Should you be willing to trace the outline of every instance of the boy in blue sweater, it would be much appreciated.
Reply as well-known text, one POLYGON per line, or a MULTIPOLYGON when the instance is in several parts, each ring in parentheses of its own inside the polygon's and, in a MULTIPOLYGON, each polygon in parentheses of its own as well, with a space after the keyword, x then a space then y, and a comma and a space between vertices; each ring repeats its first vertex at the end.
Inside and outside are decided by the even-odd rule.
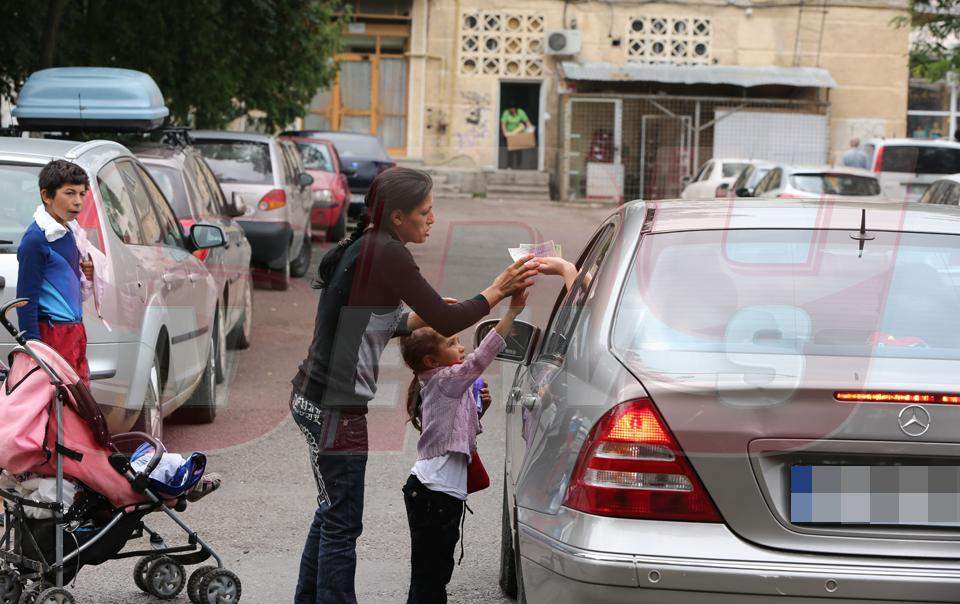
POLYGON ((89 181, 85 171, 77 165, 64 160, 53 160, 42 169, 39 176, 39 186, 42 203, 34 213, 34 221, 27 229, 20 243, 17 254, 19 265, 17 288, 17 297, 28 298, 30 302, 17 310, 20 329, 25 331, 25 339, 40 340, 53 348, 73 366, 82 380, 89 386, 89 369, 86 357, 86 336, 82 315, 82 303, 93 279, 93 265, 89 258, 81 258, 75 231, 79 229, 76 219, 82 208, 89 181))

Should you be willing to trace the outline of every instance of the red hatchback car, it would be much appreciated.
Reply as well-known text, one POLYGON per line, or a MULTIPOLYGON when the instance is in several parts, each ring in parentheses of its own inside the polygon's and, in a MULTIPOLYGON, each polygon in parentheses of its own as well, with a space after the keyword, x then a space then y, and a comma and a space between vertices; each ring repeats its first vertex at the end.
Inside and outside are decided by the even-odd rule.
POLYGON ((328 241, 337 241, 346 236, 346 205, 349 198, 349 190, 346 175, 342 172, 340 158, 332 142, 323 139, 294 136, 284 136, 283 138, 294 142, 300 151, 306 171, 315 179, 312 188, 313 205, 311 213, 312 226, 315 231, 324 230, 328 241))

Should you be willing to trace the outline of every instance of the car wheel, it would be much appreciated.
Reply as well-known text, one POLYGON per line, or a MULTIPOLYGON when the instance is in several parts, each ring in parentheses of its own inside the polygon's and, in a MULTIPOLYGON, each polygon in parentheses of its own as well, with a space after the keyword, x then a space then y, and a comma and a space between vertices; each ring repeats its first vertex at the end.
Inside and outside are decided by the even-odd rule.
POLYGON ((512 599, 517 598, 517 578, 513 544, 513 534, 507 504, 506 484, 504 484, 502 511, 502 521, 500 567, 500 573, 499 584, 504 595, 512 599))
POLYGON ((347 208, 345 203, 341 208, 337 222, 327 230, 327 241, 332 242, 337 242, 343 239, 346 235, 346 222, 347 208))
POLYGON ((269 274, 272 289, 280 291, 285 291, 289 288, 291 276, 291 268, 289 260, 289 252, 282 257, 280 268, 271 270, 269 274))
POLYGON ((226 335, 223 314, 224 305, 220 305, 216 311, 214 323, 214 342, 215 348, 214 352, 215 372, 216 383, 220 384, 224 382, 226 377, 226 364, 227 350, 226 335))
POLYGON ((214 422, 216 415, 217 389, 215 376, 216 372, 216 363, 214 351, 215 343, 213 336, 211 336, 210 348, 200 383, 187 402, 180 410, 180 414, 187 422, 204 424, 214 422))
POLYGON ((252 275, 247 285, 244 289, 243 312, 241 321, 236 325, 228 336, 228 347, 234 349, 245 349, 249 348, 252 328, 253 315, 252 286, 252 275))
POLYGON ((162 440, 164 423, 162 407, 163 386, 160 366, 162 355, 159 345, 155 352, 153 362, 148 373, 145 396, 141 408, 140 416, 135 425, 135 431, 147 433, 158 440, 162 440))
POLYGON ((297 257, 290 265, 290 276, 298 278, 303 277, 308 272, 312 257, 312 242, 309 233, 305 233, 302 246, 297 257))

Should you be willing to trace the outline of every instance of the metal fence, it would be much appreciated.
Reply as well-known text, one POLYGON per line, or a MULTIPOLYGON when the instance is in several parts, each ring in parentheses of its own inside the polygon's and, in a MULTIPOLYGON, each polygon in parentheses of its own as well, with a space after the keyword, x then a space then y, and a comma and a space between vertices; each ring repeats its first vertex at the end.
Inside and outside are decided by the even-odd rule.
POLYGON ((828 148, 829 103, 818 101, 651 95, 572 94, 563 96, 562 151, 559 161, 560 196, 565 200, 601 200, 666 199, 679 197, 685 183, 705 162, 714 157, 758 159, 789 163, 826 163, 828 148))

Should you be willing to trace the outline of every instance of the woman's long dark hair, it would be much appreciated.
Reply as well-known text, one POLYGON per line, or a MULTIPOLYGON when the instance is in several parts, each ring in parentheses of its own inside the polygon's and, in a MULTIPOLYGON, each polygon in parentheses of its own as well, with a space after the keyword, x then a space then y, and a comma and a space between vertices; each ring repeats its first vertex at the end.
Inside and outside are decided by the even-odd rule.
POLYGON ((432 190, 433 183, 430 175, 422 171, 404 167, 395 167, 383 171, 374 178, 365 196, 363 209, 357 227, 350 237, 342 240, 322 257, 313 287, 320 290, 327 285, 347 248, 355 242, 368 230, 378 230, 389 227, 389 218, 394 211, 409 212, 420 206, 432 190))
POLYGON ((414 376, 408 388, 406 407, 408 415, 408 419, 418 431, 422 431, 421 418, 422 399, 420 382, 417 375, 429 369, 424 362, 426 356, 436 353, 443 339, 438 332, 429 327, 422 327, 414 331, 410 335, 401 337, 400 342, 401 353, 405 363, 414 372, 414 376))

